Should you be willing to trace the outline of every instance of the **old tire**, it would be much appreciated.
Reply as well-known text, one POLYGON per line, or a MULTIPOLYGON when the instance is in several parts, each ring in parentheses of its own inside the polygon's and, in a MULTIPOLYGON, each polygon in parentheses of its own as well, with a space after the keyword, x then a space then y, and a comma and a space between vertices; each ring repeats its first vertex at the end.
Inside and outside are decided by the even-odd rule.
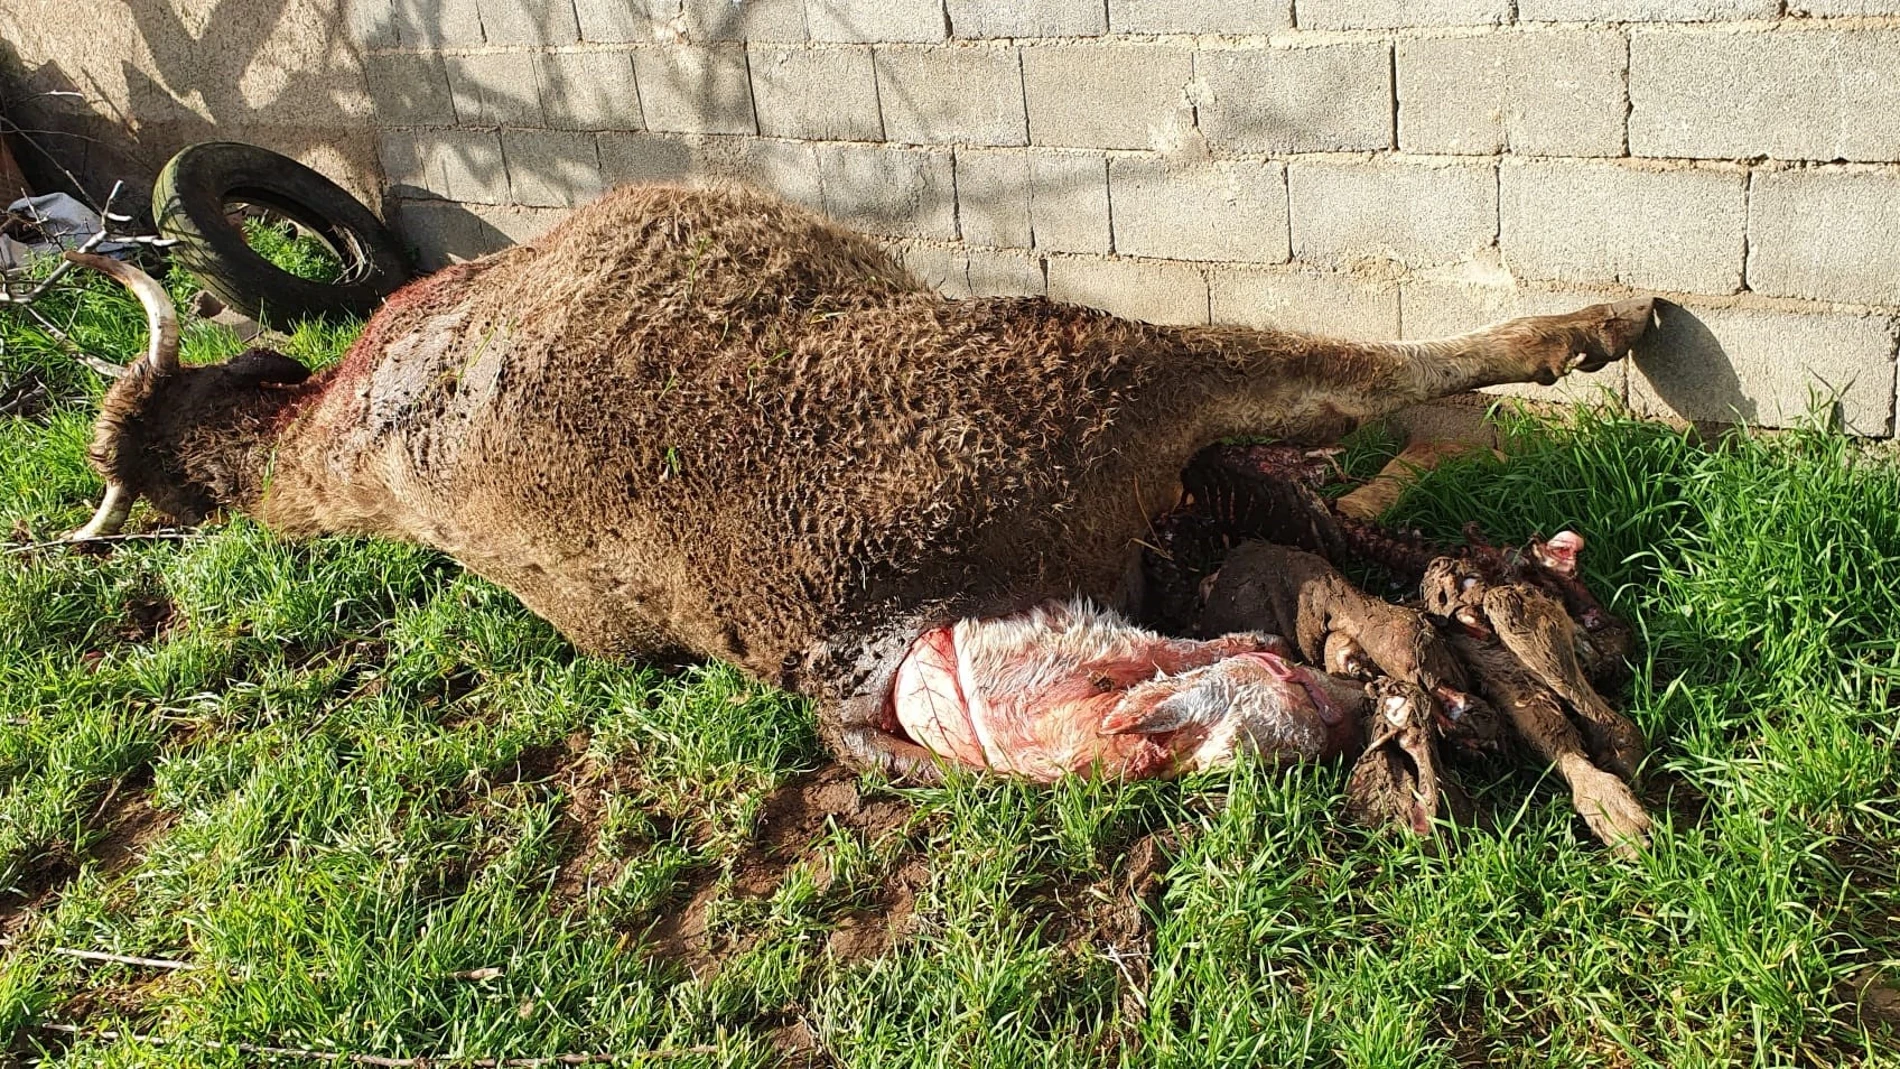
POLYGON ((208 142, 184 148, 167 163, 154 185, 154 217, 162 236, 176 240, 171 256, 227 304, 256 319, 283 323, 338 314, 366 316, 409 277, 406 260, 396 240, 369 209, 321 174, 289 158, 255 146, 229 142, 208 142), (228 206, 236 201, 262 206, 290 220, 328 245, 343 263, 343 275, 333 283, 303 279, 278 267, 250 248, 241 229, 228 216, 228 206))

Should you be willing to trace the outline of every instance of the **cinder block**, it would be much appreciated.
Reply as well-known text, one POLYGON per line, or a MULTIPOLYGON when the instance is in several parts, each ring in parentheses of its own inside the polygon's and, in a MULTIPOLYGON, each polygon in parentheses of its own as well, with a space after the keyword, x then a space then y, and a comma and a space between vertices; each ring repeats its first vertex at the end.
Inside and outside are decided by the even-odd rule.
POLYGON ((581 37, 572 0, 476 0, 485 42, 490 45, 562 45, 575 43, 581 37))
POLYGON ((346 0, 346 15, 351 41, 363 50, 399 47, 400 37, 392 0, 346 0))
POLYGON ((426 271, 477 258, 521 242, 533 240, 564 218, 566 211, 517 207, 480 207, 440 201, 396 201, 393 216, 398 234, 415 250, 417 265, 426 271))
POLYGON ((1292 26, 1291 0, 1108 0, 1108 25, 1116 33, 1156 33, 1265 34, 1292 26))
POLYGON ((1391 45, 1383 43, 1199 52, 1194 59, 1199 125, 1216 149, 1247 153, 1378 150, 1391 147, 1393 136, 1391 45))
POLYGON ((1213 322, 1269 329, 1296 331, 1357 340, 1391 340, 1399 338, 1399 287, 1392 282, 1362 279, 1346 273, 1319 273, 1290 270, 1259 270, 1224 268, 1210 272, 1210 309, 1213 322))
POLYGON ((1895 325, 1891 316, 1822 312, 1807 314, 1741 308, 1671 307, 1663 311, 1661 327, 1639 346, 1630 380, 1632 406, 1645 415, 1731 422, 1737 419, 1769 427, 1797 424, 1809 412, 1812 393, 1838 396, 1845 429, 1858 435, 1885 436, 1892 433, 1894 382, 1895 325))
MULTIPOLYGON (((1409 340, 1431 340, 1463 334, 1521 316, 1567 314, 1596 303, 1622 299, 1622 295, 1591 291, 1549 291, 1510 285, 1494 285, 1436 280, 1404 281, 1399 288, 1403 336, 1409 340)), ((1627 400, 1627 361, 1619 361, 1593 373, 1574 372, 1551 386, 1515 384, 1492 387, 1484 391, 1492 395, 1520 397, 1538 402, 1600 404, 1608 397, 1620 402, 1627 400)))
POLYGON ((416 136, 416 153, 422 188, 442 199, 475 204, 502 204, 510 199, 507 173, 498 131, 438 130, 419 132, 416 136))
POLYGON ((427 175, 423 167, 414 131, 385 129, 379 132, 377 149, 378 161, 383 173, 387 194, 392 199, 427 195, 431 192, 426 188, 427 175))
POLYGON ((949 241, 957 237, 954 209, 953 163, 950 153, 843 144, 817 145, 822 194, 826 213, 839 221, 870 232, 949 241))
POLYGON ((516 125, 539 126, 544 124, 535 74, 535 54, 527 52, 462 54, 446 57, 445 62, 458 124, 473 126, 516 125))
POLYGON ((760 132, 764 136, 829 140, 876 141, 884 139, 872 55, 870 48, 791 48, 759 47, 748 50, 753 96, 760 132))
POLYGON ((1048 296, 1054 301, 1100 308, 1120 316, 1157 324, 1205 324, 1208 320, 1208 286, 1200 269, 1185 264, 1065 257, 1048 259, 1048 296))
POLYGON ((423 50, 450 47, 469 47, 483 45, 482 26, 476 0, 392 0, 393 15, 401 48, 423 50))
POLYGON ((1272 263, 1284 262, 1289 256, 1284 165, 1273 161, 1201 161, 1180 164, 1148 158, 1115 158, 1109 164, 1111 214, 1115 248, 1121 254, 1162 258, 1272 263))
POLYGON ((596 136, 604 185, 609 187, 637 183, 680 183, 689 181, 695 175, 696 165, 694 146, 686 136, 643 133, 604 132, 596 136))
POLYGON ((954 143, 985 145, 1022 145, 1028 141, 1019 57, 1015 49, 965 48, 879 49, 876 54, 877 96, 881 104, 885 134, 892 141, 915 143, 954 143))
POLYGON ((1630 22, 1698 22, 1766 18, 1776 17, 1780 10, 1780 0, 1518 0, 1518 18, 1520 22, 1551 21, 1630 22))
POLYGON ((511 198, 515 203, 539 207, 572 207, 594 200, 603 190, 603 180, 594 134, 588 132, 510 129, 502 131, 502 145, 508 173, 511 198))
POLYGON ((1382 29, 1458 25, 1495 25, 1509 22, 1510 0, 1295 0, 1295 24, 1302 29, 1382 29))
POLYGON ((653 182, 695 185, 737 182, 774 192, 786 199, 822 213, 823 209, 815 150, 811 143, 721 135, 698 135, 605 133, 598 135, 601 166, 606 186, 653 182))
POLYGON ((433 54, 374 54, 364 58, 366 79, 375 122, 380 125, 453 125, 456 120, 455 106, 442 58, 433 54))
POLYGON ((1625 299, 1627 291, 1607 291, 1596 289, 1542 289, 1516 284, 1499 276, 1470 281, 1449 277, 1430 277, 1404 280, 1400 287, 1402 337, 1408 340, 1430 340, 1464 334, 1522 316, 1566 314, 1595 303, 1625 299))
POLYGON ((955 154, 957 213, 963 241, 972 245, 998 247, 1027 248, 1033 244, 1030 209, 1030 175, 1028 155, 1024 150, 986 150, 958 149, 955 154))
POLYGON ((920 283, 951 298, 960 299, 971 296, 966 257, 961 247, 910 241, 892 241, 886 245, 886 252, 920 283))
POLYGON ((756 187, 769 190, 791 202, 821 213, 826 210, 821 183, 821 171, 815 146, 804 142, 743 139, 722 139, 723 144, 736 144, 738 151, 733 155, 721 154, 706 164, 706 169, 716 177, 731 178, 756 187))
POLYGON ((1655 171, 1624 166, 1563 161, 1526 163, 1506 162, 1502 168, 1499 243, 1505 264, 1520 277, 1718 294, 1732 292, 1740 287, 1746 217, 1745 175, 1738 171, 1695 169, 1655 171))
POLYGON ((1020 0, 946 0, 951 35, 962 38, 1061 37, 1098 36, 1107 30, 1107 20, 1102 0, 1037 0, 1031 3, 1020 0))
POLYGON ((1293 258, 1316 264, 1350 265, 1365 260, 1389 259, 1414 268, 1463 261, 1493 242, 1497 229, 1496 169, 1489 165, 1418 161, 1350 162, 1298 160, 1287 167, 1293 258))
POLYGON ((655 29, 646 0, 573 0, 582 40, 603 43, 652 43, 655 39, 655 29))
POLYGON ((861 0, 806 0, 806 19, 811 40, 868 43, 942 41, 947 36, 942 0, 878 0, 868 3, 861 0))
POLYGON ((1786 172, 1764 171, 1755 173, 1749 201, 1748 283, 1751 289, 1766 294, 1900 306, 1900 174, 1803 170, 1786 172))
POLYGON ((545 123, 555 128, 589 130, 640 130, 643 126, 631 55, 621 52, 587 52, 583 53, 542 53, 535 56, 538 90, 545 123))
POLYGON ((1053 252, 1106 253, 1111 249, 1110 218, 1106 159, 1099 154, 1033 151, 1029 154, 1031 227, 1036 248, 1053 252))
POLYGON ((966 254, 969 293, 974 296, 1021 296, 1044 295, 1048 289, 1041 259, 1033 254, 1009 250, 967 249, 966 254))
POLYGON ((637 50, 633 56, 644 121, 651 130, 696 133, 756 133, 745 51, 742 47, 673 45, 637 50))
POLYGON ((1161 46, 1092 44, 1034 47, 1023 49, 1023 73, 1030 142, 1037 145, 1115 149, 1165 149, 1179 146, 1189 137, 1193 123, 1185 89, 1192 76, 1192 54, 1186 50, 1161 46))
POLYGON ((1622 34, 1614 31, 1566 31, 1545 33, 1497 33, 1484 36, 1403 40, 1396 45, 1400 149, 1411 152, 1488 155, 1510 152, 1528 155, 1571 156, 1621 156, 1624 131, 1626 42, 1622 34))
POLYGON ((1900 3, 1895 0, 1795 0, 1788 4, 1787 14, 1797 16, 1824 17, 1849 16, 1889 16, 1900 15, 1900 3))
POLYGON ((1900 158, 1900 32, 1887 30, 1724 33, 1637 31, 1631 41, 1629 141, 1631 153, 1646 156, 1890 161, 1900 158))
POLYGON ((683 11, 689 39, 700 42, 726 41, 799 42, 808 38, 803 0, 685 0, 683 11))

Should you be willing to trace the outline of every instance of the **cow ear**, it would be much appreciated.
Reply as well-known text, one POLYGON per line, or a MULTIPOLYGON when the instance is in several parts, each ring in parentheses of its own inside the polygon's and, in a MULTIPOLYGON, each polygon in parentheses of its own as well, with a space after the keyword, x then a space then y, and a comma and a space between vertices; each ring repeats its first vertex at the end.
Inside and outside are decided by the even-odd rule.
POLYGON ((310 372, 295 360, 268 348, 255 347, 233 358, 222 366, 236 384, 244 386, 271 385, 293 385, 301 383, 309 377, 310 372))

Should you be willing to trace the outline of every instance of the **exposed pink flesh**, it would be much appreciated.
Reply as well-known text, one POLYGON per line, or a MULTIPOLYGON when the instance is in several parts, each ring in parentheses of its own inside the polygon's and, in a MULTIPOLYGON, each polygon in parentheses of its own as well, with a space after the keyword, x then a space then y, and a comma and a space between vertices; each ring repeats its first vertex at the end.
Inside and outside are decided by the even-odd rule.
POLYGON ((1546 542, 1532 542, 1531 552, 1539 564, 1551 571, 1567 578, 1573 578, 1577 575, 1580 555, 1585 547, 1585 541, 1581 535, 1571 531, 1562 531, 1546 542))

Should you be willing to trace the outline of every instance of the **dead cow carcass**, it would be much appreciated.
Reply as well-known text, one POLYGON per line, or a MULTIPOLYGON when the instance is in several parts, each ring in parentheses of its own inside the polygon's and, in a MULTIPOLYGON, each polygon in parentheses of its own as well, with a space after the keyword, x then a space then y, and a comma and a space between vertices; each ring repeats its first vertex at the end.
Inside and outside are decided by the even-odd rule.
MULTIPOLYGON (((846 762, 928 779, 942 757, 1043 776, 1096 766, 1119 735, 1164 734, 1214 761, 1228 744, 1324 753, 1332 745, 1333 691, 1256 636, 1207 647, 1137 634, 1093 606, 1120 605, 1147 520, 1174 504, 1181 467, 1204 444, 1241 432, 1318 443, 1397 407, 1492 384, 1551 381, 1620 358, 1651 321, 1648 299, 1512 321, 1444 341, 1374 344, 1236 327, 1150 325, 1041 299, 947 300, 917 283, 868 239, 758 192, 645 187, 616 190, 535 242, 429 276, 393 296, 338 367, 314 377, 282 355, 256 349, 219 366, 181 367, 163 294, 148 290, 153 350, 107 393, 91 453, 108 492, 87 534, 114 529, 137 498, 186 523, 221 508, 244 511, 290 537, 332 532, 426 543, 510 590, 583 649, 616 656, 692 655, 721 658, 818 701, 826 737, 846 762), (1037 658, 1041 702, 1101 694, 1097 732, 1032 767, 1000 763, 995 749, 917 735, 987 694, 1016 693, 1025 662, 1037 658), (1059 634, 1085 625, 1100 643, 1059 634)), ((1148 774, 1203 763, 1144 753, 1120 768, 1148 774)))

